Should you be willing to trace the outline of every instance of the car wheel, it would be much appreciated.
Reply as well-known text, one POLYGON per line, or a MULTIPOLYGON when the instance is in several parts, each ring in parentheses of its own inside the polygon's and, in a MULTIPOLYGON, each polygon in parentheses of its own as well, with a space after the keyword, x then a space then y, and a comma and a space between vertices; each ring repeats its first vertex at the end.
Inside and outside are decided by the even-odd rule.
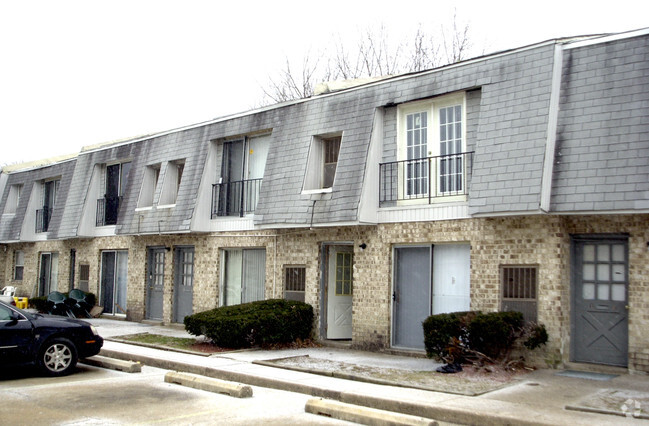
POLYGON ((77 353, 74 344, 69 340, 62 338, 57 338, 49 340, 43 345, 39 354, 38 363, 41 370, 46 374, 50 376, 61 376, 70 374, 76 365, 77 361, 77 353))

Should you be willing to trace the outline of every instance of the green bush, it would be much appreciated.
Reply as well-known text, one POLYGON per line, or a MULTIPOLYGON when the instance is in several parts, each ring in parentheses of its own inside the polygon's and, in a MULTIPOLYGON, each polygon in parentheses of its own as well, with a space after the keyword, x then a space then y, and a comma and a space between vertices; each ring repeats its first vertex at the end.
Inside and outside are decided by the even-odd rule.
POLYGON ((463 336, 466 336, 465 324, 469 316, 475 315, 475 313, 467 312, 455 312, 433 315, 429 316, 423 323, 424 333, 424 340, 427 356, 431 358, 435 358, 445 360, 454 356, 449 351, 449 346, 454 338, 458 339, 463 336))
POLYGON ((468 326, 468 339, 470 348, 486 355, 491 358, 496 359, 501 357, 507 351, 512 348, 522 329, 524 322, 522 312, 506 312, 478 313, 468 326))
POLYGON ((39 312, 46 312, 46 305, 47 297, 42 296, 44 297, 36 297, 28 299, 28 306, 38 311, 39 312))
POLYGON ((184 320, 185 328, 190 334, 198 336, 203 335, 209 338, 218 346, 228 348, 240 348, 279 343, 288 343, 301 339, 306 339, 311 336, 314 315, 312 306, 303 302, 285 300, 281 299, 273 299, 223 307, 186 316, 184 320))
POLYGON ((531 324, 525 325, 521 312, 494 312, 490 313, 474 312, 456 312, 429 316, 423 323, 425 348, 428 357, 435 358, 451 363, 461 363, 470 360, 487 360, 496 361, 508 358, 518 339, 527 339, 522 343, 529 349, 533 349, 546 343, 548 338, 544 325, 531 324))

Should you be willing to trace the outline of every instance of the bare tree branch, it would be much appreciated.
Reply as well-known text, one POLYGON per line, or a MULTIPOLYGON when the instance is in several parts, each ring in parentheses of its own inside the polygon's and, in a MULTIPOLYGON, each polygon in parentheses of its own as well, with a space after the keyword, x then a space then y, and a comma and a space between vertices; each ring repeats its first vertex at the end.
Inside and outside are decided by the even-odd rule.
POLYGON ((427 28, 421 24, 417 27, 416 32, 408 42, 395 42, 389 38, 387 29, 383 24, 377 29, 367 28, 361 33, 353 50, 338 36, 332 44, 333 52, 324 50, 313 56, 308 52, 303 58, 300 70, 296 72, 292 69, 290 61, 286 58, 284 68, 274 77, 270 77, 266 86, 262 88, 265 100, 275 103, 312 96, 317 83, 338 80, 345 80, 392 75, 409 72, 417 72, 466 59, 471 47, 468 24, 459 25, 454 12, 451 28, 439 25, 438 35, 425 29, 435 27, 430 24, 427 28))

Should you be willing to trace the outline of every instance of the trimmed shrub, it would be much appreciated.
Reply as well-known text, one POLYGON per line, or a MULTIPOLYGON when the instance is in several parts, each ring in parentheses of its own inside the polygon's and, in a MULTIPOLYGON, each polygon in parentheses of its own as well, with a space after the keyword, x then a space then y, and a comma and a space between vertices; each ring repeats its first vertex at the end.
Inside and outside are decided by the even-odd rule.
POLYGON ((203 335, 209 338, 218 346, 228 348, 242 348, 260 345, 280 343, 288 343, 301 339, 306 339, 311 336, 314 315, 312 306, 303 302, 280 299, 272 299, 243 304, 223 307, 186 316, 184 320, 185 328, 190 334, 198 336, 203 335))
POLYGON ((498 359, 513 347, 514 343, 519 336, 524 324, 523 313, 510 311, 508 312, 493 312, 484 314, 480 313, 475 316, 468 326, 468 333, 469 347, 474 350, 486 355, 493 359, 498 359))
POLYGON ((424 340, 427 356, 430 358, 435 358, 445 360, 453 357, 453 354, 449 353, 449 346, 454 338, 458 339, 466 334, 465 325, 469 316, 476 314, 471 312, 455 312, 453 313, 446 313, 428 316, 423 323, 424 335, 424 340))
POLYGON ((470 360, 487 361, 500 361, 509 357, 518 339, 527 339, 522 343, 529 349, 533 349, 546 343, 548 338, 547 332, 544 326, 535 324, 525 325, 521 312, 494 312, 490 313, 474 312, 456 312, 429 316, 423 323, 425 348, 428 357, 442 360, 448 363, 462 363, 470 360))

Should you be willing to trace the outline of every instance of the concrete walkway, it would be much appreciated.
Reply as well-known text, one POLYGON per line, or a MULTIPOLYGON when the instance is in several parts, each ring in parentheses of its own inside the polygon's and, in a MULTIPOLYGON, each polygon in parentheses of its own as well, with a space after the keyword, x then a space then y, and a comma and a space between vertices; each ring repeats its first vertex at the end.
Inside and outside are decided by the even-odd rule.
MULTIPOLYGON (((410 369, 418 371, 433 370, 437 367, 431 360, 327 347, 272 351, 259 350, 223 353, 210 356, 196 355, 133 345, 106 340, 101 355, 119 359, 137 361, 147 365, 251 385, 297 392, 350 404, 458 424, 589 425, 649 424, 649 390, 649 377, 638 375, 592 375, 560 370, 539 370, 529 374, 524 379, 504 388, 475 397, 362 382, 261 365, 252 362, 301 355, 367 366, 410 369)), ((140 333, 160 334, 181 337, 192 337, 180 327, 138 323, 100 318, 89 320, 104 338, 140 333)))

